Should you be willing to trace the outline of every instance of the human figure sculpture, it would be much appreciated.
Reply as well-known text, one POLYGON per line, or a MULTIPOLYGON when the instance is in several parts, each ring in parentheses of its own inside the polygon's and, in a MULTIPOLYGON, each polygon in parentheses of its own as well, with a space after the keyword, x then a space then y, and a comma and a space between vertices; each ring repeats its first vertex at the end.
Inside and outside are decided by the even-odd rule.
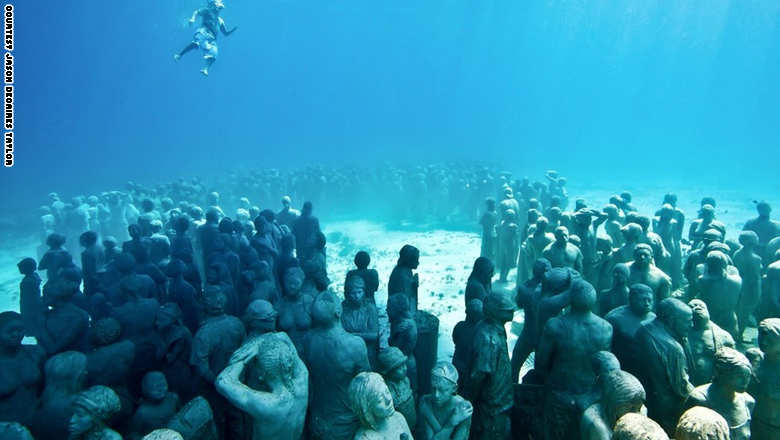
POLYGON ((247 334, 247 341, 265 334, 276 331, 276 319, 278 314, 270 302, 263 300, 253 300, 247 307, 242 318, 247 334))
POLYGON ((604 229, 606 233, 612 240, 615 247, 619 247, 623 245, 624 241, 621 229, 623 225, 620 218, 617 206, 616 205, 609 203, 602 209, 607 218, 604 224, 604 229))
POLYGON ((351 276, 356 275, 362 277, 365 283, 365 297, 370 301, 376 303, 375 297, 375 293, 378 289, 379 283, 378 272, 374 269, 368 269, 371 259, 368 253, 364 251, 358 251, 354 258, 355 269, 348 271, 345 279, 345 283, 351 276))
POLYGON ((506 439, 510 434, 510 421, 509 414, 513 404, 511 366, 508 354, 504 324, 512 320, 515 306, 513 299, 505 292, 493 291, 486 298, 483 306, 485 317, 478 325, 475 333, 474 344, 470 366, 470 374, 465 391, 467 396, 474 406, 474 414, 472 419, 473 439, 506 439))
POLYGON ((638 379, 627 372, 618 370, 607 374, 601 380, 601 399, 587 408, 583 413, 580 423, 581 440, 610 440, 612 436, 612 429, 619 418, 628 413, 641 413, 646 396, 644 389, 638 379))
POLYGON ((725 235, 726 228, 724 224, 715 219, 715 209, 713 205, 705 203, 701 207, 699 214, 699 218, 693 221, 690 226, 688 236, 688 240, 691 242, 694 249, 700 247, 703 239, 703 233, 710 229, 716 229, 720 234, 722 239, 725 235))
POLYGON ((83 351, 86 347, 89 316, 87 312, 73 304, 73 299, 78 290, 78 284, 63 279, 53 282, 48 282, 44 288, 44 304, 51 307, 43 312, 43 319, 39 327, 39 331, 36 335, 39 344, 45 349, 48 356, 70 350, 83 351))
POLYGON ((354 436, 354 440, 412 439, 411 432, 403 416, 394 409, 392 397, 388 388, 380 375, 372 372, 361 372, 351 382, 349 388, 349 397, 352 410, 358 416, 361 425, 354 436))
POLYGON ((494 265, 487 257, 480 257, 475 260, 472 271, 468 279, 465 291, 465 302, 467 303, 473 299, 484 301, 485 297, 489 294, 492 289, 492 278, 494 274, 494 265))
POLYGON ((574 213, 571 233, 580 238, 580 243, 579 247, 582 254, 582 274, 585 279, 592 284, 596 286, 597 282, 595 267, 597 261, 596 232, 599 226, 606 221, 607 215, 596 210, 592 209, 581 209, 574 213))
POLYGON ((418 296, 419 278, 417 274, 412 272, 419 266, 419 250, 415 247, 407 244, 403 246, 400 252, 399 258, 396 265, 391 273, 388 283, 388 296, 402 294, 407 297, 413 317, 417 310, 418 296))
POLYGON ((73 414, 69 423, 70 440, 121 440, 122 436, 107 426, 112 416, 120 410, 121 405, 118 397, 115 392, 106 386, 96 385, 76 395, 72 405, 73 414))
POLYGON ((488 198, 485 202, 486 210, 483 214, 480 220, 480 224, 482 228, 482 238, 480 256, 495 261, 498 237, 497 227, 498 223, 498 214, 496 211, 496 204, 494 199, 488 198))
POLYGON ((715 355, 714 376, 711 383, 697 387, 689 395, 686 404, 690 406, 703 406, 718 412, 728 423, 731 440, 750 440, 751 415, 755 405, 755 400, 746 392, 752 376, 752 366, 744 355, 732 348, 724 347, 718 350, 715 355))
POLYGON ((548 219, 541 217, 536 220, 532 235, 526 238, 521 247, 518 270, 518 284, 524 282, 532 277, 533 268, 536 260, 542 257, 543 252, 549 244, 555 241, 555 236, 551 233, 547 231, 548 225, 548 219))
POLYGON ((379 329, 378 312, 375 303, 365 298, 365 282, 362 277, 353 275, 346 283, 345 299, 342 303, 342 312, 341 319, 343 328, 350 333, 360 336, 366 344, 370 365, 375 366, 378 352, 379 329))
POLYGON ((432 370, 431 394, 420 397, 419 412, 419 421, 416 435, 423 440, 466 440, 469 436, 473 407, 471 403, 457 394, 458 373, 452 364, 443 361, 437 363, 432 370))
POLYGON ((285 272, 283 282, 283 295, 275 305, 278 314, 278 328, 288 334, 298 350, 299 354, 302 352, 303 340, 305 334, 312 324, 311 311, 311 306, 314 299, 312 296, 301 291, 305 276, 302 270, 297 267, 292 267, 285 272))
POLYGON ((242 428, 240 420, 241 415, 220 396, 214 390, 212 385, 218 375, 227 365, 231 355, 242 343, 246 335, 243 323, 236 317, 225 314, 224 309, 226 300, 220 289, 215 286, 209 286, 204 291, 204 306, 206 317, 194 337, 190 362, 196 375, 202 382, 202 394, 208 399, 214 414, 214 420, 218 429, 228 435, 227 430, 234 435, 238 435, 242 428))
POLYGON ((465 320, 458 322, 453 329, 452 337, 454 345, 453 364, 457 370, 459 379, 458 385, 462 388, 464 379, 469 377, 470 374, 469 370, 473 347, 475 332, 477 324, 483 319, 483 301, 475 299, 468 302, 466 306, 466 316, 465 320))
MULTIPOLYGON (((513 349, 511 362, 512 368, 512 376, 513 380, 517 380, 519 374, 523 364, 532 351, 535 349, 538 342, 539 326, 537 321, 539 304, 542 296, 542 284, 547 274, 551 269, 551 265, 549 261, 543 258, 539 258, 534 264, 533 271, 533 277, 518 286, 516 301, 518 308, 523 309, 524 313, 524 324, 520 335, 513 349)), ((459 370, 459 373, 464 373, 459 370)))
POLYGON ((694 406, 683 413, 676 427, 674 437, 675 440, 730 440, 728 423, 721 415, 709 408, 701 406, 694 406))
POLYGON ((103 318, 92 322, 90 330, 91 350, 85 353, 87 357, 87 386, 102 385, 110 387, 117 393, 121 403, 121 410, 118 416, 125 418, 132 414, 132 409, 134 402, 128 385, 134 372, 134 363, 136 359, 136 347, 134 343, 126 339, 120 340, 121 326, 114 318, 103 318))
POLYGON ((639 244, 635 246, 634 255, 634 261, 629 264, 629 284, 641 283, 651 288, 654 294, 654 303, 657 305, 664 299, 670 296, 671 292, 671 278, 653 264, 653 252, 649 245, 643 244, 639 244))
POLYGON ((672 289, 677 289, 680 285, 681 280, 682 254, 681 244, 682 234, 682 226, 677 219, 677 212, 671 204, 665 203, 657 214, 658 218, 653 227, 653 231, 661 238, 663 246, 669 253, 668 268, 668 274, 672 281, 672 289))
POLYGON ((40 323, 44 312, 41 295, 41 279, 37 272, 37 264, 33 258, 25 258, 17 264, 19 272, 24 276, 19 285, 19 308, 24 326, 24 334, 28 336, 33 336, 39 331, 38 326, 40 323))
POLYGON ((642 229, 640 225, 635 223, 629 223, 622 227, 623 245, 618 248, 613 254, 613 264, 624 263, 628 263, 635 259, 635 249, 638 244, 640 244, 640 240, 642 236, 642 229))
POLYGON ((698 278, 701 274, 701 269, 705 263, 706 257, 710 250, 713 244, 722 242, 722 236, 718 230, 710 229, 703 233, 700 247, 691 251, 685 261, 682 272, 689 284, 687 290, 687 297, 691 299, 699 296, 700 292, 698 285, 698 278))
POLYGON ((417 390, 417 372, 415 352, 418 338, 418 328, 409 306, 408 298, 402 295, 395 295, 388 298, 387 311, 390 324, 390 333, 388 341, 389 346, 398 347, 407 358, 407 373, 413 390, 417 390))
POLYGON ((642 354, 637 352, 636 341, 636 334, 642 326, 654 320, 657 316, 653 313, 654 299, 652 291, 649 287, 642 284, 633 284, 629 292, 628 304, 617 308, 608 313, 605 318, 613 327, 612 351, 620 361, 622 369, 636 375, 641 365, 642 354))
POLYGON ((554 268, 563 267, 571 268, 579 272, 583 270, 583 258, 582 253, 579 248, 569 242, 569 234, 568 229, 564 226, 560 226, 555 229, 555 241, 549 244, 543 251, 542 256, 548 260, 554 268))
POLYGON ((757 319, 763 319, 775 317, 780 317, 780 249, 775 254, 775 260, 766 266, 766 273, 762 283, 762 293, 756 315, 757 319))
POLYGON ((41 259, 38 265, 39 270, 47 270, 47 281, 52 282, 60 279, 60 273, 61 269, 73 265, 72 255, 62 247, 65 245, 66 239, 63 235, 56 233, 52 233, 47 237, 46 244, 50 247, 41 259))
POLYGON ((82 391, 87 377, 87 358, 82 352, 68 351, 53 356, 46 361, 44 368, 45 387, 41 396, 41 404, 36 410, 31 427, 36 439, 43 440, 60 440, 68 437, 68 425, 73 412, 72 404, 77 394, 82 391))
POLYGON ((629 283, 630 271, 628 266, 622 262, 614 266, 612 270, 612 288, 601 291, 598 296, 598 315, 604 317, 614 309, 628 304, 629 290, 629 283))
POLYGON ((250 340, 235 352, 231 358, 229 364, 220 374, 216 382, 217 389, 229 402, 250 415, 253 420, 252 440, 266 439, 293 440, 301 440, 308 405, 309 375, 307 368, 299 357, 294 345, 288 335, 282 332, 271 332, 250 340), (255 389, 247 385, 252 375, 262 384, 262 389, 255 389), (246 384, 241 379, 243 374, 247 375, 246 384))
POLYGON ((301 215, 300 211, 291 207, 292 202, 290 196, 284 195, 281 200, 282 205, 282 209, 276 214, 276 219, 280 225, 285 225, 291 228, 295 222, 301 215))
POLYGON ((142 399, 131 418, 129 424, 129 429, 134 438, 139 438, 143 435, 156 429, 164 428, 170 419, 175 415, 179 408, 179 396, 175 393, 169 391, 167 381, 165 376, 162 372, 156 371, 152 371, 145 374, 142 380, 142 399))
POLYGON ((149 433, 142 438, 142 440, 185 440, 179 433, 175 431, 170 429, 165 428, 163 429, 157 429, 149 433))
POLYGON ((408 426, 417 426, 417 417, 415 399, 407 373, 407 360, 405 355, 396 347, 389 347, 379 353, 378 360, 378 371, 384 379, 393 399, 395 409, 404 416, 407 422, 408 426))
POLYGON ((738 305, 738 340, 742 342, 744 333, 747 327, 751 317, 758 306, 761 294, 762 272, 762 260, 757 252, 759 243, 758 235, 752 231, 742 231, 739 236, 739 241, 742 247, 734 253, 733 259, 734 265, 737 269, 742 282, 740 295, 738 305))
POLYGON ((613 431, 612 440, 670 440, 663 428, 651 418, 641 414, 631 412, 622 416, 616 423, 613 431))
POLYGON ((14 422, 0 422, 0 438, 7 440, 34 440, 33 436, 27 428, 21 424, 14 422))
POLYGON ((520 230, 517 221, 516 211, 511 208, 503 212, 501 221, 498 228, 498 240, 496 260, 496 264, 499 269, 499 282, 506 282, 508 273, 511 269, 515 267, 518 259, 520 230))
POLYGON ((92 231, 88 231, 81 234, 79 241, 84 250, 81 254, 81 266, 83 274, 84 288, 84 293, 89 297, 98 290, 98 271, 103 269, 105 262, 105 255, 103 247, 98 241, 98 236, 96 232, 92 231))
POLYGON ((656 319, 641 327, 636 333, 637 352, 643 354, 638 376, 647 393, 647 401, 648 415, 655 420, 669 433, 673 433, 678 417, 682 413, 684 400, 693 388, 689 380, 689 362, 684 349, 685 339, 692 326, 692 311, 688 305, 674 298, 666 298, 659 303, 656 311, 657 315, 656 319))
POLYGON ((698 279, 698 284, 701 299, 708 305, 712 321, 731 334, 734 339, 738 339, 737 330, 737 313, 742 283, 741 278, 735 270, 729 270, 728 257, 718 250, 707 253, 705 271, 698 279))
POLYGON ((187 268, 185 263, 181 260, 177 259, 172 259, 166 267, 166 274, 170 278, 168 286, 168 300, 177 304, 182 313, 182 318, 183 322, 191 332, 196 332, 199 324, 199 313, 197 301, 197 291, 184 277, 187 268))
POLYGON ((315 440, 348 440, 353 438, 358 429, 360 422, 351 409, 349 387, 352 378, 359 373, 370 369, 365 343, 361 337, 346 332, 341 325, 341 308, 340 303, 335 296, 328 292, 319 294, 312 306, 312 317, 314 326, 308 333, 304 346, 304 359, 309 369, 310 378, 308 422, 311 438, 315 440))
POLYGON ((755 376, 755 382, 751 387, 751 394, 755 397, 756 403, 753 413, 753 417, 751 425, 752 440, 767 440, 780 438, 780 388, 780 318, 769 318, 764 320, 759 324, 758 335, 758 343, 765 357, 761 363, 755 376))
POLYGON ((693 299, 688 304, 693 313, 693 326, 688 335, 688 341, 690 349, 689 355, 692 366, 690 373, 690 380, 693 385, 697 386, 709 383, 713 377, 715 356, 716 352, 721 348, 726 347, 734 348, 734 341, 730 334, 711 321, 707 305, 699 299, 693 299))
POLYGON ((301 214, 293 223, 291 228, 292 232, 295 237, 296 251, 298 258, 303 259, 312 251, 317 233, 321 232, 318 218, 313 215, 313 207, 312 202, 306 201, 303 205, 301 214))
POLYGON ((180 398, 186 401, 195 397, 197 387, 194 383, 194 377, 190 362, 193 339, 192 333, 183 323, 182 312, 176 303, 166 303, 159 307, 155 320, 155 327, 159 336, 160 347, 158 353, 160 371, 166 376, 168 385, 172 391, 178 394, 180 398))
POLYGON ((38 393, 42 380, 42 370, 45 357, 44 350, 36 345, 22 345, 24 330, 23 316, 12 311, 0 312, 0 422, 18 422, 29 426, 38 401, 38 393))
POLYGON ((578 279, 572 283, 570 291, 571 308, 568 314, 552 318, 545 324, 536 353, 535 370, 541 377, 547 391, 545 401, 546 439, 567 439, 576 436, 579 409, 571 403, 585 399, 595 383, 595 377, 591 369, 591 357, 597 352, 611 349, 613 328, 609 323, 591 312, 596 302, 596 291, 585 279, 578 279))
POLYGON ((759 201, 756 205, 758 216, 747 221, 742 229, 745 231, 753 231, 758 237, 758 252, 761 257, 765 259, 770 257, 765 251, 766 247, 770 240, 780 236, 780 222, 771 219, 770 216, 772 208, 766 201, 759 201))
POLYGON ((249 298, 250 302, 257 300, 264 300, 273 304, 279 301, 281 297, 277 288, 276 283, 271 272, 270 267, 266 261, 259 260, 251 266, 251 272, 253 276, 252 283, 252 291, 249 298))

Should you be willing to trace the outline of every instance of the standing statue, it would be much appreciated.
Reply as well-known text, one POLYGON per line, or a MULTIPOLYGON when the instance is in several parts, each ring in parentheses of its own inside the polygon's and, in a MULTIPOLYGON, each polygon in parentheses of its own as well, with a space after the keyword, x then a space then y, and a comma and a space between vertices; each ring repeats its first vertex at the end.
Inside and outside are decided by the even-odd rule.
POLYGON ((629 283, 630 271, 628 266, 623 263, 617 263, 612 270, 612 288, 601 291, 598 296, 598 315, 604 317, 614 309, 624 305, 628 304, 629 290, 629 283))
POLYGON ((36 438, 40 440, 59 440, 67 437, 69 420, 73 414, 72 404, 77 394, 82 391, 87 377, 87 357, 81 352, 69 351, 53 356, 47 360, 44 367, 45 387, 41 396, 41 402, 30 425, 36 438))
POLYGON ((568 229, 564 226, 560 226, 555 229, 555 241, 549 244, 542 253, 542 256, 550 262, 553 268, 559 268, 566 267, 571 268, 581 273, 583 269, 583 255, 579 248, 573 244, 569 242, 569 234, 568 229))
POLYGON ((755 384, 750 388, 756 401, 751 428, 753 440, 768 440, 780 438, 780 318, 770 318, 762 321, 759 325, 758 341, 765 358, 761 363, 755 376, 755 384))
POLYGON ((605 318, 613 327, 612 351, 619 360, 623 370, 637 375, 642 361, 642 353, 637 351, 636 334, 642 326, 653 321, 657 317, 653 312, 654 298, 652 290, 644 284, 635 284, 630 287, 628 305, 618 307, 607 314, 605 318))
POLYGON ((498 229, 498 242, 496 264, 499 269, 499 282, 506 282, 508 273, 511 269, 515 267, 518 259, 520 230, 517 221, 517 216, 516 211, 512 209, 508 209, 502 213, 502 219, 498 229))
POLYGON ((467 382, 466 395, 474 406, 474 415, 472 419, 473 439, 486 439, 504 440, 510 436, 510 419, 509 414, 513 404, 511 368, 507 346, 505 324, 513 319, 515 303, 507 293, 494 291, 489 294, 484 303, 485 319, 478 325, 475 333, 470 372, 470 377, 467 382))
POLYGON ((547 231, 548 225, 548 221, 545 217, 541 217, 536 220, 532 235, 528 236, 525 240, 520 251, 517 280, 518 284, 522 283, 532 277, 532 272, 535 261, 542 257, 543 252, 549 244, 555 241, 555 236, 547 231))
POLYGON ((715 355, 714 376, 711 383, 697 387, 690 394, 686 403, 690 406, 701 406, 709 408, 723 416, 729 426, 731 440, 750 440, 750 434, 751 416, 756 402, 746 391, 752 376, 752 366, 745 356, 732 348, 725 347, 718 350, 715 355))
POLYGON ((396 347, 390 347, 379 353, 378 360, 378 372, 382 375, 394 401, 395 409, 404 416, 409 426, 417 426, 417 419, 415 397, 411 387, 409 379, 407 376, 407 360, 405 355, 396 347))
POLYGON ((342 313, 341 320, 343 328, 350 333, 361 337, 364 341, 367 348, 370 365, 375 366, 378 353, 379 330, 378 311, 375 302, 368 300, 365 296, 365 282, 362 277, 354 275, 346 281, 345 294, 345 299, 342 303, 342 313))
POLYGON ((233 405, 250 415, 253 420, 253 440, 269 439, 288 440, 299 440, 302 436, 308 402, 308 370, 298 355, 294 345, 287 334, 280 332, 270 332, 250 340, 239 348, 232 356, 227 367, 220 373, 216 381, 217 391, 221 394, 233 405), (262 384, 261 389, 255 389, 242 382, 242 375, 247 375, 247 382, 250 382, 249 375, 262 384))
MULTIPOLYGON (((540 258, 534 262, 532 278, 520 284, 517 290, 516 301, 517 307, 523 310, 524 318, 523 328, 519 337, 514 346, 511 360, 513 381, 517 381, 524 362, 535 348, 538 342, 538 307, 542 297, 542 285, 547 274, 551 269, 551 263, 544 258, 540 258)), ((458 366, 454 358, 453 363, 458 366)), ((459 368, 459 373, 463 373, 459 368)))
POLYGON ((485 297, 492 291, 492 280, 494 273, 494 266, 492 261, 485 257, 480 257, 475 260, 472 271, 468 279, 465 291, 465 302, 467 303, 473 299, 484 301, 485 297))
POLYGON ((121 440, 122 438, 118 433, 109 428, 107 424, 113 415, 119 411, 121 406, 119 399, 112 389, 98 384, 76 395, 72 405, 73 413, 69 423, 70 440, 121 440))
POLYGON ((452 363, 457 368, 459 380, 458 384, 461 389, 465 386, 465 381, 470 375, 470 365, 474 343, 475 331, 478 324, 483 318, 483 301, 475 299, 468 302, 466 306, 466 316, 465 320, 458 322, 455 326, 452 333, 452 337, 454 345, 454 351, 452 363))
POLYGON ((363 339, 344 330, 341 324, 341 307, 337 298, 328 291, 318 295, 312 306, 312 316, 314 327, 309 331, 304 344, 304 358, 309 369, 310 380, 308 422, 312 440, 351 440, 355 435, 360 423, 351 408, 348 387, 353 377, 361 372, 370 370, 366 347, 363 339))
POLYGON ((300 355, 302 353, 304 337, 306 333, 312 325, 311 310, 311 306, 314 299, 313 296, 302 291, 305 275, 302 269, 296 266, 287 269, 284 274, 283 281, 283 292, 282 296, 274 306, 278 313, 278 328, 288 334, 295 345, 300 355))
POLYGON ((457 394, 458 373, 452 364, 443 361, 437 363, 432 370, 431 394, 420 397, 419 420, 417 436, 423 440, 468 440, 473 410, 471 403, 457 394))
POLYGON ((707 254, 704 273, 698 277, 698 285, 701 299, 708 305, 712 321, 731 334, 734 339, 738 339, 737 330, 737 313, 742 284, 742 280, 733 266, 729 266, 728 256, 719 251, 712 251, 707 254))
POLYGON ((496 211, 496 204, 494 199, 489 198, 485 201, 486 209, 480 220, 480 224, 482 228, 482 239, 480 256, 485 257, 491 260, 495 260, 496 257, 497 241, 498 234, 497 233, 498 215, 496 211))
POLYGON ((179 408, 179 396, 175 393, 168 391, 168 384, 165 376, 162 372, 156 371, 152 371, 143 376, 142 383, 142 399, 130 420, 130 431, 135 438, 139 438, 145 434, 156 429, 164 428, 171 419, 176 413, 179 408))
POLYGON ((388 283, 388 295, 391 296, 401 294, 408 298, 412 315, 416 315, 418 300, 418 296, 419 278, 417 274, 412 272, 419 266, 419 250, 415 247, 407 244, 402 247, 397 263, 391 273, 388 283))
POLYGON ((596 293, 592 285, 583 279, 573 281, 570 293, 571 308, 568 314, 552 318, 545 325, 537 349, 535 361, 535 370, 543 379, 546 390, 544 411, 547 439, 567 439, 577 435, 580 408, 595 384, 595 375, 591 367, 591 358, 597 352, 610 350, 613 330, 609 323, 592 312, 596 302, 596 293))
POLYGON ((649 286, 652 290, 654 294, 654 304, 658 305, 662 300, 670 296, 671 292, 671 279, 662 271, 653 264, 653 252, 651 247, 646 244, 642 243, 636 245, 634 251, 634 261, 629 264, 630 273, 629 280, 630 284, 640 283, 649 286))
POLYGON ((638 377, 647 391, 648 415, 662 426, 667 433, 673 433, 679 416, 683 410, 683 404, 693 387, 689 380, 689 361, 683 348, 688 333, 692 327, 692 312, 689 306, 675 298, 666 298, 657 307, 657 318, 639 329, 636 336, 637 352, 643 355, 638 377))
POLYGON ((742 343, 744 332, 753 314, 758 306, 761 294, 762 270, 762 260, 757 251, 759 243, 758 235, 752 231, 743 231, 739 236, 739 241, 742 247, 736 251, 733 257, 734 264, 739 273, 742 283, 738 307, 738 340, 742 343))
POLYGON ((707 306, 702 300, 694 299, 688 303, 693 312, 693 327, 688 335, 690 361, 692 365, 691 378, 691 383, 696 386, 708 383, 712 380, 714 371, 715 353, 723 347, 735 348, 734 341, 730 334, 711 321, 707 306))

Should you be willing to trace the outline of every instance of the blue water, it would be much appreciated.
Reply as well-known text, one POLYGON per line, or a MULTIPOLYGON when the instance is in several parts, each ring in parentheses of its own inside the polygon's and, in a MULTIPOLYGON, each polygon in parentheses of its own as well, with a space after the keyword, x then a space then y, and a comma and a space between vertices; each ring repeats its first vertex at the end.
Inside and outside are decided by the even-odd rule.
POLYGON ((239 167, 296 167, 302 164, 370 164, 378 160, 433 161, 454 158, 498 160, 515 172, 536 174, 553 167, 577 182, 621 188, 625 185, 715 186, 778 190, 780 71, 780 0, 611 0, 545 1, 436 0, 421 2, 227 0, 222 17, 239 31, 220 41, 220 57, 207 79, 197 72, 202 61, 195 51, 176 63, 171 56, 190 41, 194 28, 186 28, 187 17, 204 3, 190 0, 53 2, 47 1, 16 1, 17 166, 0 171, 0 180, 14 190, 1 196, 5 207, 32 207, 43 203, 47 192, 55 190, 66 196, 118 187, 126 180, 155 183, 181 176, 210 175, 239 167))

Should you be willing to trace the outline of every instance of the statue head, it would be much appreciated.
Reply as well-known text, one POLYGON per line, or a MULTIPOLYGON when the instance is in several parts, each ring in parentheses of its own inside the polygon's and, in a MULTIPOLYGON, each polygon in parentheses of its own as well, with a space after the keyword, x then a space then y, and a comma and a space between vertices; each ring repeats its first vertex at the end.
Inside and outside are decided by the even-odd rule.
POLYGON ((780 356, 780 318, 767 318, 760 322, 758 332, 758 344, 767 357, 775 357, 780 356))
POLYGON ((690 307, 683 302, 675 298, 666 298, 659 302, 657 309, 657 319, 661 320, 674 338, 678 341, 687 336, 693 325, 692 320, 692 311, 690 307))
POLYGON ((606 256, 610 255, 612 253, 613 243, 611 236, 600 236, 596 238, 596 250, 606 256))
POLYGON ((591 367, 595 376, 598 377, 604 377, 609 373, 615 371, 620 371, 621 368, 620 363, 616 356, 612 352, 603 350, 595 353, 591 356, 591 367))
POLYGON ((431 401, 434 406, 441 407, 445 405, 457 393, 458 371, 451 363, 444 361, 436 363, 431 372, 431 401))
POLYGON ((146 435, 141 440, 183 440, 182 435, 175 431, 171 429, 163 428, 165 429, 157 429, 146 435))
POLYGON ((629 296, 628 301, 630 310, 637 315, 642 316, 652 311, 654 303, 654 294, 651 288, 645 284, 637 283, 630 286, 629 291, 629 296))
POLYGON ((678 198, 676 194, 672 193, 668 193, 664 195, 663 202, 664 204, 668 204, 673 207, 675 207, 677 203, 678 198))
POLYGON ((110 388, 100 385, 96 385, 78 394, 72 404, 73 410, 73 414, 69 423, 69 432, 74 439, 91 431, 102 428, 114 414, 118 413, 121 408, 121 404, 119 399, 115 392, 110 388))
POLYGON ((709 313, 708 308, 705 302, 699 299, 694 299, 690 301, 689 300, 688 304, 692 311, 693 315, 693 324, 695 328, 702 328, 710 321, 710 317, 709 313))
POLYGON ((158 402, 163 400, 168 394, 168 384, 165 375, 159 371, 152 371, 145 374, 142 380, 142 392, 145 399, 158 402))
POLYGON ((81 390, 87 378, 87 357, 83 353, 74 351, 67 351, 53 356, 47 360, 44 366, 44 375, 47 389, 52 389, 63 390, 69 392, 77 392, 81 390))
POLYGON ((18 313, 13 311, 0 312, 0 347, 7 349, 15 349, 21 347, 23 336, 24 338, 24 325, 22 320, 22 316, 18 313))
POLYGON ((553 268, 547 272, 542 280, 542 293, 546 296, 556 295, 566 290, 569 286, 572 280, 571 272, 565 268, 553 268))
POLYGON ((407 358, 399 348, 391 346, 380 351, 377 358, 378 364, 378 372, 392 382, 400 382, 407 376, 407 368, 406 366, 407 358))
POLYGON ((98 347, 110 345, 118 341, 121 334, 121 324, 115 318, 107 317, 92 322, 89 334, 93 345, 98 347))
POLYGON ((617 263, 613 268, 612 272, 613 282, 613 286, 624 286, 628 283, 630 275, 630 270, 628 266, 624 263, 617 263))
POLYGON ((659 214, 659 218, 663 221, 667 221, 673 218, 675 212, 674 209, 672 205, 668 203, 664 203, 661 208, 659 214))
POLYGON ((203 298, 204 308, 207 314, 213 316, 222 314, 227 301, 226 297, 219 286, 213 285, 209 285, 204 289, 203 298))
POLYGON ((79 238, 79 242, 81 246, 85 247, 85 248, 93 245, 97 243, 98 237, 97 233, 93 231, 86 231, 81 234, 79 238))
POLYGON ((638 241, 641 236, 643 232, 642 228, 639 224, 635 223, 628 223, 620 229, 622 233, 625 241, 629 243, 634 243, 638 241))
POLYGON ((609 424, 613 425, 619 418, 628 413, 639 413, 645 401, 646 396, 644 388, 638 379, 630 373, 621 370, 617 370, 606 374, 601 381, 603 397, 602 401, 609 424))
POLYGON ((708 408, 700 406, 695 406, 684 412, 680 418, 676 427, 674 436, 675 440, 727 440, 731 437, 728 423, 720 414, 708 408))
POLYGON ((285 296, 292 298, 296 298, 300 293, 305 277, 303 270, 300 267, 294 266, 287 269, 284 274, 283 280, 283 284, 285 296))
POLYGON ((35 259, 28 257, 23 259, 17 263, 17 267, 21 275, 30 275, 34 273, 37 269, 37 264, 35 259))
POLYGON ((361 276, 357 275, 352 275, 347 278, 345 285, 345 296, 346 300, 354 304, 360 303, 363 299, 365 295, 365 281, 361 276))
POLYGON ((473 299, 468 301, 466 305, 466 320, 472 322, 477 322, 484 318, 483 307, 483 302, 478 299, 473 299))
POLYGON ((311 314, 313 324, 320 327, 331 327, 340 322, 342 311, 341 305, 336 296, 328 291, 326 291, 319 294, 313 301, 311 314))
POLYGON ((395 412, 392 396, 388 388, 383 379, 379 374, 371 372, 364 372, 358 374, 352 381, 348 390, 351 406, 353 411, 357 416, 364 427, 374 430, 378 429, 384 420, 392 416, 395 412))
POLYGON ((290 390, 293 386, 293 382, 295 375, 297 352, 294 346, 284 334, 272 333, 258 339, 257 352, 255 359, 255 367, 253 371, 256 374, 259 381, 271 384, 277 381, 290 390))
POLYGON ((648 245, 644 243, 636 244, 633 255, 634 257, 634 261, 633 263, 637 268, 642 269, 646 268, 650 266, 653 260, 653 252, 652 248, 648 245))
POLYGON ((284 209, 290 209, 291 205, 291 197, 287 195, 286 195, 282 197, 281 202, 282 205, 284 209))
POLYGON ((248 331, 257 331, 268 332, 276 330, 276 318, 278 314, 271 303, 265 300, 259 299, 251 302, 247 307, 243 317, 243 321, 248 331))
POLYGON ((496 203, 495 199, 491 198, 486 198, 485 202, 486 210, 492 212, 496 210, 496 203))
POLYGON ((303 205, 302 210, 302 215, 307 216, 311 216, 313 211, 313 206, 311 202, 310 201, 306 201, 303 205))
POLYGON ((514 318, 515 303, 508 293, 497 290, 489 293, 485 299, 483 307, 486 319, 491 319, 500 323, 505 323, 510 321, 514 318))
POLYGON ((707 270, 708 274, 713 276, 724 277, 726 276, 726 271, 728 264, 728 258, 723 252, 719 251, 710 251, 706 257, 705 263, 707 270))
POLYGON ((533 278, 537 280, 542 280, 546 273, 552 269, 551 263, 545 258, 538 258, 534 263, 532 270, 533 278))
POLYGON ((699 213, 699 218, 707 222, 714 220, 715 216, 715 209, 713 205, 709 204, 705 204, 700 207, 699 213))
POLYGON ((399 266, 406 267, 412 269, 416 269, 419 265, 419 258, 420 254, 418 249, 412 245, 406 244, 401 248, 399 258, 397 264, 399 266))
POLYGON ((476 279, 480 282, 486 285, 490 285, 494 272, 494 264, 489 258, 485 257, 478 257, 475 261, 473 267, 470 277, 476 279))
POLYGON ((569 237, 569 233, 568 229, 564 226, 557 226, 554 232, 555 240, 558 245, 564 245, 568 243, 569 237))
POLYGON ((745 392, 750 382, 752 375, 752 366, 747 357, 737 350, 727 347, 722 347, 715 352, 714 365, 714 373, 713 382, 739 392, 745 392))
POLYGON ((359 251, 354 258, 354 262, 355 266, 359 269, 366 269, 369 265, 371 260, 369 254, 365 251, 359 251))
POLYGON ((771 211, 771 207, 768 202, 764 201, 760 201, 756 203, 756 208, 760 218, 769 218, 771 211))
POLYGON ((614 427, 612 439, 615 440, 669 440, 669 438, 663 429, 657 423, 646 416, 638 413, 629 412, 618 419, 614 427))
POLYGON ((753 231, 742 231, 739 235, 738 239, 740 244, 745 247, 750 248, 757 246, 759 243, 759 238, 757 234, 753 231))
POLYGON ((535 232, 539 235, 544 235, 546 232, 549 225, 549 221, 546 217, 542 216, 538 216, 540 217, 537 217, 535 222, 536 228, 535 232))
POLYGON ((66 238, 62 235, 57 233, 53 233, 48 235, 46 243, 51 249, 58 249, 65 244, 66 238))
POLYGON ((597 295, 593 286, 583 278, 578 278, 572 282, 572 285, 570 291, 570 304, 572 312, 584 313, 591 312, 597 300, 597 295))

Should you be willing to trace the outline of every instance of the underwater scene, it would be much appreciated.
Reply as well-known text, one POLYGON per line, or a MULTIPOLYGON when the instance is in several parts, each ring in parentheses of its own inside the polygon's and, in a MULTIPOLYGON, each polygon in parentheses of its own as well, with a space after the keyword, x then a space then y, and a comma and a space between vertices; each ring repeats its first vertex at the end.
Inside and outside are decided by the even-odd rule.
POLYGON ((772 208, 780 207, 780 0, 445 0, 382 3, 322 0, 169 0, 162 2, 52 1, 3 3, 4 164, 0 176, 0 440, 370 440, 531 440, 780 439, 780 224, 772 208))

